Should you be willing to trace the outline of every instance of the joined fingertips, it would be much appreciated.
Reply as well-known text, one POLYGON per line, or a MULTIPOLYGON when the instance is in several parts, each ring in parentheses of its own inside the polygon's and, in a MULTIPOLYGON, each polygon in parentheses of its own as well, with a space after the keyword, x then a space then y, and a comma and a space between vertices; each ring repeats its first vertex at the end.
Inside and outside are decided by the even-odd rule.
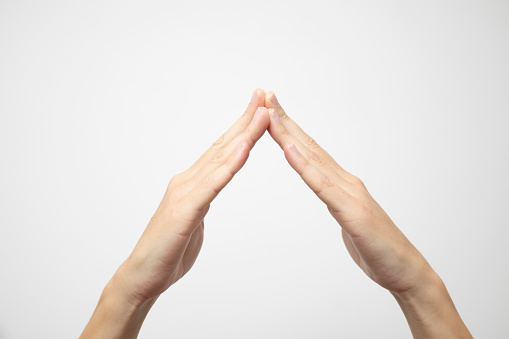
POLYGON ((266 93, 265 98, 265 106, 268 107, 275 107, 279 106, 279 103, 274 93, 270 91, 266 93))
MULTIPOLYGON (((317 144, 315 140, 307 134, 304 131, 298 124, 289 117, 279 103, 274 93, 272 92, 267 92, 265 96, 265 105, 269 110, 269 114, 271 118, 271 126, 269 126, 269 132, 273 137, 281 146, 281 141, 286 141, 285 135, 291 135, 294 141, 300 146, 304 146, 314 153, 334 170, 349 180, 353 179, 351 174, 346 171, 335 161, 333 157, 317 144)), ((301 149, 305 155, 308 150, 301 149)))
POLYGON ((275 106, 279 106, 279 103, 275 94, 273 93, 271 93, 270 99, 271 103, 275 106))

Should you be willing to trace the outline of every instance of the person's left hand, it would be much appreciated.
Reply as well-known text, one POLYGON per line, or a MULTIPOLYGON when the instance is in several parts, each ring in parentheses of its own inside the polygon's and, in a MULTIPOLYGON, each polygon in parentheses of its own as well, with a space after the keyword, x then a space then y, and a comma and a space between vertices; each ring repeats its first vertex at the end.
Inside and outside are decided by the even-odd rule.
POLYGON ((189 271, 197 258, 203 241, 204 219, 212 201, 242 167, 255 143, 265 132, 269 124, 268 112, 264 105, 265 92, 258 88, 253 94, 252 100, 242 117, 224 134, 186 171, 173 177, 158 208, 129 258, 121 266, 117 272, 120 276, 134 303, 141 304, 151 298, 157 297, 189 271))

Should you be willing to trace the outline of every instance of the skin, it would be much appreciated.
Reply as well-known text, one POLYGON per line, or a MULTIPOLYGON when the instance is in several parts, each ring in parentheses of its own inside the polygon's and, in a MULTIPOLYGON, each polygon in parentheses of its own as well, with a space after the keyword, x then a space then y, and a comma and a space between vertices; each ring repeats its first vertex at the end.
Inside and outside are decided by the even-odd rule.
POLYGON ((172 178, 161 202, 130 256, 119 268, 103 291, 95 311, 80 338, 136 338, 147 313, 160 295, 189 271, 193 265, 201 249, 204 231, 204 218, 208 211, 212 201, 247 161, 251 149, 268 128, 269 122, 268 110, 264 107, 265 91, 258 89, 253 93, 252 99, 243 115, 186 171, 172 178))
POLYGON ((442 281, 421 254, 397 227, 381 207, 371 196, 362 181, 357 177, 346 171, 287 115, 272 92, 267 92, 264 106, 269 107, 270 123, 268 131, 277 144, 284 150, 284 154, 291 167, 300 175, 302 179, 326 205, 330 213, 342 228, 343 241, 352 258, 368 277, 393 294, 403 311, 415 338, 471 338, 471 335, 461 319, 442 281))
POLYGON ((330 213, 342 229, 344 243, 352 258, 368 277, 392 293, 405 315, 415 338, 472 338, 460 317, 443 283, 424 258, 397 227, 371 196, 361 180, 346 171, 286 114, 273 93, 257 89, 253 94, 252 99, 245 112, 189 169, 171 179, 164 197, 130 256, 119 268, 104 289, 95 311, 80 338, 136 338, 146 316, 159 296, 191 269, 200 251, 203 240, 204 220, 212 201, 246 163, 250 151, 266 130, 283 150, 288 163, 326 205, 330 213))

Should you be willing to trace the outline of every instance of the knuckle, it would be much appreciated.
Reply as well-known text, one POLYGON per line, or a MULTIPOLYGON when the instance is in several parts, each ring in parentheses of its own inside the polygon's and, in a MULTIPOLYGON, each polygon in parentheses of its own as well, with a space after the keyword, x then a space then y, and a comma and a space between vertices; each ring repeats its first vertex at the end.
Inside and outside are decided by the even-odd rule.
POLYGON ((323 190, 323 185, 322 185, 318 187, 313 189, 313 192, 317 195, 319 196, 322 192, 323 190))
POLYGON ((330 213, 334 216, 341 212, 341 211, 334 209, 332 206, 328 205, 327 204, 327 208, 330 213))
POLYGON ((251 147, 253 147, 256 142, 256 138, 254 134, 254 131, 250 128, 248 128, 242 133, 243 135, 241 139, 242 140, 243 140, 251 147))
POLYGON ((215 183, 215 179, 213 174, 210 174, 203 178, 203 179, 201 182, 202 187, 212 189, 215 193, 219 193, 219 191, 216 186, 215 183))
POLYGON ((287 115, 285 111, 282 110, 278 112, 279 116, 282 122, 283 121, 288 120, 290 119, 288 115, 287 115))
POLYGON ((330 178, 326 178, 324 181, 324 185, 329 188, 331 188, 335 186, 335 184, 330 178))
POLYGON ((365 186, 362 180, 358 177, 354 175, 352 175, 352 179, 351 179, 353 183, 362 187, 366 187, 365 186))
POLYGON ((213 143, 213 147, 221 147, 224 143, 225 135, 223 134, 213 143))
POLYGON ((309 159, 315 164, 321 166, 324 164, 323 160, 315 153, 314 152, 310 152, 309 159))
POLYGON ((335 186, 334 182, 330 179, 328 178, 323 178, 320 185, 317 189, 313 190, 316 195, 320 195, 322 193, 326 190, 331 188, 335 186))
POLYGON ((171 189, 181 184, 183 181, 184 174, 183 173, 179 173, 172 177, 169 183, 168 184, 168 189, 171 189))
POLYGON ((312 149, 319 149, 321 148, 318 144, 312 137, 308 137, 307 144, 308 147, 312 149))

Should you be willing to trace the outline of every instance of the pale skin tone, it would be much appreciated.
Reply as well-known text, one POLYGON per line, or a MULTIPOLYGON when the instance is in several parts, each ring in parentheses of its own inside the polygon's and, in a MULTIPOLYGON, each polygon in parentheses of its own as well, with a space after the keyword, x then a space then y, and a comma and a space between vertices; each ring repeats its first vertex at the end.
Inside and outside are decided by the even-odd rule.
POLYGON ((245 112, 230 129, 219 138, 190 168, 172 179, 160 204, 130 256, 119 268, 105 288, 92 317, 80 338, 136 338, 147 314, 158 297, 191 269, 200 251, 203 240, 204 220, 212 201, 246 163, 250 151, 266 130, 282 149, 289 164, 324 204, 341 229, 345 246, 356 264, 374 281, 393 295, 403 311, 415 338, 473 338, 460 317, 442 281, 423 257, 370 195, 362 181, 345 170, 286 114, 273 93, 257 89, 253 94, 252 99, 245 112))

